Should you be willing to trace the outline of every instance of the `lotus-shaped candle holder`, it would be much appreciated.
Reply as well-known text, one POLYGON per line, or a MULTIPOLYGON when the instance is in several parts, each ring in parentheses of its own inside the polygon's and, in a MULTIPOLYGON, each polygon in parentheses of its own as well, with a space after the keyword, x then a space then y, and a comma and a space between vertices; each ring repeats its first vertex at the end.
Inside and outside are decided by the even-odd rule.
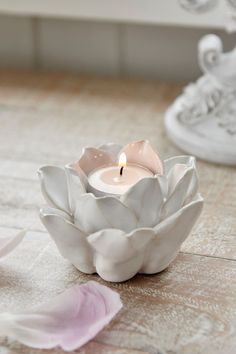
POLYGON ((73 264, 80 271, 88 274, 97 273, 105 280, 118 282, 127 280, 137 273, 153 274, 164 270, 176 256, 182 243, 186 239, 199 216, 203 205, 203 200, 198 192, 198 180, 195 163, 195 158, 187 156, 173 157, 162 162, 146 140, 127 145, 125 149, 115 144, 108 144, 95 148, 85 148, 78 162, 64 167, 50 166, 44 166, 39 171, 42 192, 49 206, 43 207, 40 211, 41 220, 55 242, 61 254, 73 264), (117 157, 125 150, 128 161, 141 165, 151 171, 153 176, 142 178, 124 193, 120 195, 97 195, 91 187, 88 176, 94 170, 104 165, 117 163, 117 157))

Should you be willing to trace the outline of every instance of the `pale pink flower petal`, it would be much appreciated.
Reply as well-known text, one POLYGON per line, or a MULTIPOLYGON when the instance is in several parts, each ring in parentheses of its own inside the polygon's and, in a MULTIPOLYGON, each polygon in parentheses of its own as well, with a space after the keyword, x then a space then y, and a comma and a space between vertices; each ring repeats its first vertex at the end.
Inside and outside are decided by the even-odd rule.
POLYGON ((0 258, 4 257, 5 256, 18 246, 18 245, 23 239, 27 231, 28 230, 22 230, 17 234, 13 236, 10 236, 0 237, 0 258))
POLYGON ((0 315, 0 335, 8 336, 30 347, 47 349, 59 346, 67 351, 75 350, 83 345, 96 336, 96 334, 104 328, 119 311, 122 307, 122 303, 118 294, 109 288, 92 281, 80 286, 78 285, 72 287, 63 293, 53 299, 48 303, 31 312, 19 313, 9 314, 11 313, 4 313, 0 315))
POLYGON ((125 147, 120 151, 125 153, 127 158, 128 163, 133 163, 138 164, 145 167, 151 171, 155 174, 160 174, 162 175, 164 173, 163 166, 162 162, 158 155, 152 148, 148 140, 141 140, 143 141, 139 141, 131 143, 125 146, 125 147))

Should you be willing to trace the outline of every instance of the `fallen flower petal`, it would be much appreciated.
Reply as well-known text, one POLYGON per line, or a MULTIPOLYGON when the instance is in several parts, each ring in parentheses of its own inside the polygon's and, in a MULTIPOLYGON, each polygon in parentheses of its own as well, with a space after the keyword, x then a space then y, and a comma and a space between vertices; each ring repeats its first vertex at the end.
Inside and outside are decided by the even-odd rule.
POLYGON ((31 312, 17 313, 4 313, 0 314, 0 335, 4 336, 8 336, 30 347, 47 349, 59 346, 66 351, 70 351, 79 348, 90 340, 109 323, 122 307, 122 305, 119 294, 107 287, 93 281, 83 285, 75 285, 53 299, 53 300, 31 312))
POLYGON ((27 231, 28 230, 23 230, 14 236, 0 237, 0 258, 4 257, 14 249, 18 246, 18 245, 23 239, 27 231))

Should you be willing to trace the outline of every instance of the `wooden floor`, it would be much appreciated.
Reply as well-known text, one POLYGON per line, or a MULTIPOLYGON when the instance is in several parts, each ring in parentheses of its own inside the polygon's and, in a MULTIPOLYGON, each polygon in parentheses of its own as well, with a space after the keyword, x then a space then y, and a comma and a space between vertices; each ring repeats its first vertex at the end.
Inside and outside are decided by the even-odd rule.
MULTIPOLYGON (((94 145, 108 141, 125 143, 147 137, 164 158, 181 153, 166 138, 163 126, 163 115, 166 108, 180 91, 181 87, 151 82, 109 79, 100 79, 62 75, 31 74, 8 72, 0 72, 0 231, 2 235, 13 234, 23 227, 29 227, 30 231, 21 245, 0 264, 0 307, 2 311, 31 307, 62 291, 71 285, 93 279, 103 282, 96 275, 90 276, 82 274, 61 257, 38 218, 38 211, 42 201, 36 171, 42 164, 64 164, 77 158, 83 145, 94 145)), ((236 169, 214 165, 199 161, 200 189, 205 199, 205 207, 198 223, 182 248, 182 252, 167 270, 154 276, 139 275, 124 284, 107 284, 120 293, 125 307, 106 329, 101 332, 94 340, 81 349, 79 353, 166 354, 236 354, 236 169)), ((14 354, 63 353, 59 350, 41 351, 31 349, 2 338, 0 342, 0 353, 14 354)))

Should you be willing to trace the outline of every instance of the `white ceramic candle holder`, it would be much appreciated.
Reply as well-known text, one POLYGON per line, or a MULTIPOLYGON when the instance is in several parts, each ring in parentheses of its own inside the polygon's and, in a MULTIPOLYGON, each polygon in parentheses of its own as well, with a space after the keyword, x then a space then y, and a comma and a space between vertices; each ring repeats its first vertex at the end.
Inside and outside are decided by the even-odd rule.
POLYGON ((164 270, 176 256, 182 243, 186 239, 199 216, 203 205, 203 200, 198 192, 198 180, 194 158, 186 156, 174 157, 166 160, 162 163, 147 141, 142 141, 127 145, 124 149, 115 144, 109 144, 94 148, 86 148, 78 162, 64 167, 50 166, 44 166, 39 170, 42 192, 46 200, 50 206, 40 209, 41 220, 54 240, 61 254, 71 262, 79 270, 87 274, 98 273, 104 280, 119 282, 124 281, 132 277, 137 273, 153 274, 164 270), (135 163, 155 172, 163 166, 162 174, 155 174, 151 177, 143 178, 133 185, 126 193, 119 196, 106 195, 101 197, 95 195, 89 191, 88 175, 93 170, 115 161, 122 151, 126 151, 129 163, 129 158, 135 163))

